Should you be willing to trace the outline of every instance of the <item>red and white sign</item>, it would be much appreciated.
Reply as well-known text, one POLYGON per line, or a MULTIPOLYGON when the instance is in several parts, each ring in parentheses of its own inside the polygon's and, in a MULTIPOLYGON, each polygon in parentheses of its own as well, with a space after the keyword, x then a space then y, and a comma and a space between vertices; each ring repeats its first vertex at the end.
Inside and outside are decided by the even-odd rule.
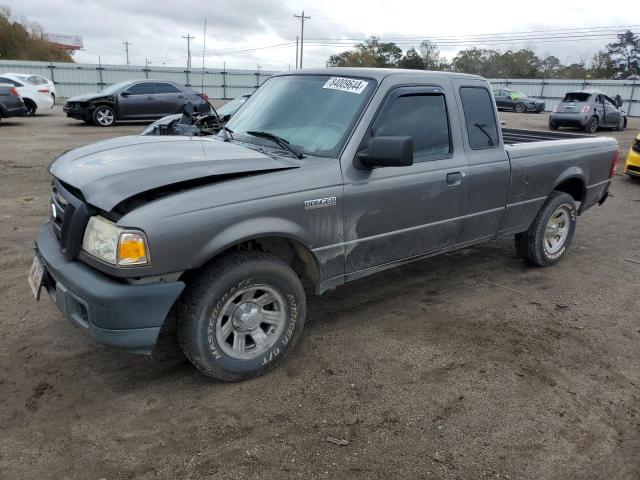
POLYGON ((83 48, 83 41, 82 37, 78 35, 74 35, 54 33, 44 33, 44 39, 61 47, 68 50, 79 50, 83 48))

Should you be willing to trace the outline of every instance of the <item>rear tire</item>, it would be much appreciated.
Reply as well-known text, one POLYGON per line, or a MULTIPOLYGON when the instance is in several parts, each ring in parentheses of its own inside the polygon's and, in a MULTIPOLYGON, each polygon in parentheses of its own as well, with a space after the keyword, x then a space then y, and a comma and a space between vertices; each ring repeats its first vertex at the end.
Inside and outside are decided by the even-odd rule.
POLYGON ((550 195, 531 225, 527 231, 515 235, 515 243, 517 254, 529 265, 543 267, 551 266, 559 261, 565 254, 571 243, 576 227, 577 212, 574 199, 567 193, 555 191, 550 195))
POLYGON ((549 129, 552 130, 558 130, 559 126, 559 124, 558 123, 554 121, 550 121, 549 124, 549 129))
POLYGON ((616 131, 622 131, 625 129, 626 125, 626 119, 622 118, 621 118, 618 123, 618 124, 615 128, 616 131))
POLYGON ((24 99, 24 102, 27 109, 25 116, 30 117, 32 117, 36 115, 37 110, 37 106, 32 100, 28 99, 24 99))
POLYGON ((274 256, 260 252, 238 252, 217 259, 191 282, 181 302, 178 317, 178 340, 185 355, 201 372, 210 377, 225 381, 240 381, 264 374, 283 361, 296 345, 303 329, 306 312, 306 300, 304 290, 299 278, 286 263, 274 256))
POLYGON ((524 113, 526 109, 525 105, 522 103, 517 103, 514 109, 516 113, 524 113))
POLYGON ((585 126, 584 131, 588 133, 596 133, 598 129, 599 123, 599 121, 597 117, 593 116, 585 126))

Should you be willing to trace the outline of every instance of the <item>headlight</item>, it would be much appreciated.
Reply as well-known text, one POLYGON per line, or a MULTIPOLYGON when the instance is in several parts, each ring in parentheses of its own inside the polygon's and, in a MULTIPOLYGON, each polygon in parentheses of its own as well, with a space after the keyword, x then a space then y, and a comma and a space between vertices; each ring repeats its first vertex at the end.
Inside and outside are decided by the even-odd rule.
POLYGON ((84 251, 93 256, 112 265, 125 266, 145 265, 150 264, 146 238, 143 232, 120 228, 110 221, 100 216, 92 216, 88 222, 83 239, 82 247, 84 251))

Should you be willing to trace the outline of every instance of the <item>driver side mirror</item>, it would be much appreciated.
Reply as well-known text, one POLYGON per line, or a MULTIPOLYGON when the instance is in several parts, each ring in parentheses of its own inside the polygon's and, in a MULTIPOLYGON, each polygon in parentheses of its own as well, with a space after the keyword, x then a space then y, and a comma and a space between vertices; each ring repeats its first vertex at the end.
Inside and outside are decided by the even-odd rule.
POLYGON ((413 163, 413 141, 412 137, 406 136, 379 136, 372 138, 368 147, 358 153, 357 158, 358 163, 364 168, 387 167, 394 167, 411 166, 413 163))
POLYGON ((125 98, 130 96, 131 94, 131 92, 126 90, 122 92, 121 93, 120 95, 125 98))

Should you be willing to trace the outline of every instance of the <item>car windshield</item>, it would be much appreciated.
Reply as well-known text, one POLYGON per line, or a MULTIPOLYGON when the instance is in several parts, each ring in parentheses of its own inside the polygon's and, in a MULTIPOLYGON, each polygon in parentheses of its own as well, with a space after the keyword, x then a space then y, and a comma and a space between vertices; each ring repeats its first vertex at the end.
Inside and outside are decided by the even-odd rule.
POLYGON ((216 110, 220 116, 224 116, 228 115, 231 116, 247 101, 248 97, 237 97, 216 110))
POLYGON ((571 92, 566 94, 563 100, 563 102, 585 102, 589 100, 590 94, 582 92, 571 92))
POLYGON ((527 98, 527 95, 521 92, 516 91, 512 91, 511 93, 511 97, 512 99, 516 99, 527 98))
POLYGON ((127 82, 123 82, 110 85, 101 90, 100 93, 108 94, 112 94, 123 88, 127 86, 132 82, 128 81, 127 82))
POLYGON ((264 132, 277 136, 293 145, 304 154, 336 158, 352 127, 375 87, 375 81, 368 79, 334 77, 327 75, 285 75, 270 78, 251 97, 237 114, 233 116, 228 125, 235 138, 247 142, 271 146, 276 145, 272 141, 249 134, 248 132, 264 132))

